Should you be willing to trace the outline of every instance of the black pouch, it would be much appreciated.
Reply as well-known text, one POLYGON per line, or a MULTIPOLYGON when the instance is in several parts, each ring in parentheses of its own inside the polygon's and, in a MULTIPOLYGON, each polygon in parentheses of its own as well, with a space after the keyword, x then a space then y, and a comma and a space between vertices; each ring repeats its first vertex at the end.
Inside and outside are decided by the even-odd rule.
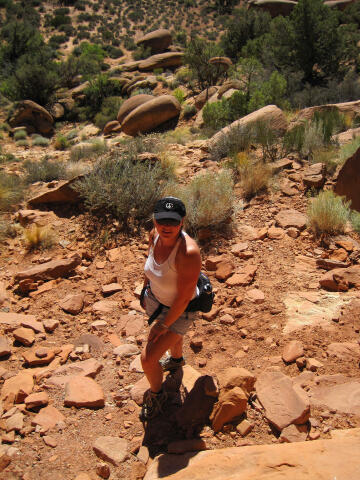
POLYGON ((198 296, 189 302, 188 306, 185 311, 189 312, 193 312, 200 311, 206 313, 210 312, 212 307, 215 295, 213 291, 211 283, 209 278, 202 272, 200 272, 198 280, 197 285, 199 292, 198 296))

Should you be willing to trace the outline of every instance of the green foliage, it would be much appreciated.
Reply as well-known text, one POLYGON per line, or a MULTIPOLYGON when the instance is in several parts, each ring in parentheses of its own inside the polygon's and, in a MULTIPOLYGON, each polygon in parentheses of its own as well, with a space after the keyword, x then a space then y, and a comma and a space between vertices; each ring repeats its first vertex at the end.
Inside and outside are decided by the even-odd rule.
POLYGON ((15 131, 14 135, 14 139, 15 141, 22 140, 27 138, 27 133, 25 129, 23 129, 15 131))
POLYGON ((95 157, 107 151, 107 146, 106 141, 98 138, 74 145, 71 149, 70 160, 73 162, 77 162, 83 158, 90 159, 95 157))
POLYGON ((341 163, 345 162, 348 158, 352 156, 360 147, 360 136, 357 136, 349 143, 342 146, 339 153, 339 158, 341 163))
POLYGON ((312 152, 312 163, 323 163, 326 167, 327 172, 332 175, 335 171, 338 165, 339 165, 338 150, 336 147, 330 146, 326 148, 326 147, 319 149, 321 150, 316 150, 312 152))
POLYGON ((27 139, 19 139, 21 140, 17 140, 16 143, 17 146, 26 147, 30 146, 29 145, 29 143, 27 139))
POLYGON ((217 130, 222 128, 237 119, 238 119, 247 114, 247 107, 245 94, 237 90, 229 99, 223 97, 220 101, 211 103, 206 103, 203 110, 203 118, 205 126, 217 130))
POLYGON ((24 196, 24 186, 21 180, 17 175, 13 175, 2 173, 0 176, 0 212, 12 211, 17 203, 21 202, 24 196))
POLYGON ((213 65, 208 62, 212 57, 221 56, 223 53, 222 49, 217 45, 207 41, 198 37, 194 37, 189 42, 184 55, 184 64, 188 65, 189 69, 199 88, 202 90, 216 84, 218 80, 222 75, 222 72, 213 65))
POLYGON ((183 115, 185 119, 188 119, 192 117, 197 114, 197 110, 195 106, 196 105, 192 105, 188 104, 184 106, 183 111, 183 115))
POLYGON ((168 169, 159 162, 152 164, 148 162, 139 162, 134 160, 133 151, 124 150, 121 154, 113 153, 106 157, 99 160, 90 174, 77 184, 76 188, 83 198, 86 206, 92 213, 102 215, 106 213, 110 213, 120 220, 124 228, 148 219, 151 214, 155 201, 161 197, 165 187, 172 178, 168 175, 168 169))
POLYGON ((27 173, 26 178, 26 182, 30 184, 39 181, 45 182, 49 182, 53 180, 58 180, 66 178, 65 171, 66 171, 65 166, 63 162, 55 161, 50 159, 45 155, 40 161, 36 161, 26 160, 23 165, 27 173))
POLYGON ((135 51, 134 49, 132 56, 135 61, 145 59, 151 56, 151 49, 150 47, 146 47, 142 45, 140 45, 135 51))
POLYGON ((0 240, 1 244, 6 238, 14 238, 18 235, 20 227, 20 225, 14 223, 9 220, 5 219, 0 219, 0 240))
POLYGON ((269 26, 271 19, 270 15, 267 13, 253 9, 242 8, 235 11, 233 18, 229 20, 225 33, 221 38, 221 45, 226 55, 230 57, 235 62, 238 58, 242 49, 249 40, 257 38, 269 31, 269 26))
POLYGON ((108 97, 103 100, 100 112, 96 114, 94 119, 95 125, 102 130, 109 121, 116 120, 120 107, 124 100, 120 97, 108 97))
POLYGON ((57 135, 54 146, 55 149, 60 150, 65 150, 70 147, 70 143, 69 141, 65 135, 60 134, 58 135, 57 135))
POLYGON ((360 213, 354 210, 352 211, 351 212, 350 218, 352 225, 353 229, 359 234, 360 234, 360 213))
POLYGON ((181 105, 185 100, 185 92, 180 88, 176 88, 172 93, 172 94, 178 101, 181 105))
POLYGON ((120 83, 115 79, 111 79, 105 74, 99 74, 96 78, 89 81, 89 86, 83 91, 86 97, 84 102, 89 108, 90 114, 95 114, 100 111, 103 102, 106 97, 113 97, 118 95, 121 93, 122 87, 120 83))
POLYGON ((40 135, 35 135, 32 139, 32 146, 38 146, 45 147, 49 146, 50 142, 50 140, 40 135))
POLYGON ((346 202, 342 197, 337 196, 331 191, 321 191, 319 195, 311 200, 308 209, 308 224, 310 229, 317 235, 325 234, 330 235, 335 235, 344 232, 348 220, 350 216, 350 211, 349 206, 350 202, 346 202))
POLYGON ((301 124, 296 126, 290 130, 286 132, 283 139, 283 143, 285 150, 288 154, 289 152, 294 151, 300 152, 303 148, 305 133, 305 125, 301 124))
POLYGON ((263 162, 270 161, 274 161, 277 159, 280 152, 279 136, 276 133, 271 127, 270 124, 264 121, 257 121, 251 128, 253 133, 254 141, 260 145, 262 150, 262 158, 263 162))
POLYGON ((346 130, 345 116, 339 112, 338 108, 331 108, 324 110, 315 112, 312 121, 313 122, 322 124, 323 134, 322 136, 324 143, 330 143, 332 135, 340 132, 346 130))
POLYGON ((222 158, 227 156, 231 156, 239 152, 247 150, 251 144, 252 138, 251 130, 244 126, 239 125, 235 125, 230 127, 226 133, 221 133, 219 137, 215 140, 217 141, 210 144, 209 152, 212 159, 218 161, 222 158))
POLYGON ((234 184, 232 176, 229 171, 224 169, 217 172, 208 172, 195 176, 187 186, 177 191, 177 195, 184 201, 187 210, 186 225, 186 229, 191 233, 196 235, 199 230, 203 228, 222 228, 226 222, 230 220, 234 211, 234 195, 233 188, 234 184))

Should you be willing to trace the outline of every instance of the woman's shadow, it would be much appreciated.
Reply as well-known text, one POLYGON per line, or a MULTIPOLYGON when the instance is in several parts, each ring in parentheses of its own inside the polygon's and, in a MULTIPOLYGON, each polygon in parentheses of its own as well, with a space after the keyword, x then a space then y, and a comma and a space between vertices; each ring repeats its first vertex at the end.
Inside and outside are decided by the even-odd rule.
MULTIPOLYGON (((218 390, 213 378, 207 375, 203 375, 196 380, 189 392, 183 383, 183 377, 184 373, 182 367, 168 375, 164 383, 163 388, 168 392, 169 398, 165 408, 164 413, 144 423, 144 432, 143 445, 147 447, 152 458, 161 453, 167 452, 167 446, 172 442, 182 440, 197 438, 204 426, 209 424, 209 419, 213 406, 217 399, 218 390)), ((189 452, 185 455, 177 456, 175 460, 169 460, 167 455, 159 457, 158 476, 164 476, 172 474, 186 467, 191 457, 197 454, 197 452, 189 452)))

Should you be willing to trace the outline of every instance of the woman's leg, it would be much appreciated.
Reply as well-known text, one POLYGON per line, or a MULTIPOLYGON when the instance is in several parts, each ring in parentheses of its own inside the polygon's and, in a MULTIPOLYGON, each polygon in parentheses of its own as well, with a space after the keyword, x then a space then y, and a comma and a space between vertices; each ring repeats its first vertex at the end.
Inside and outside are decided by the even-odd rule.
POLYGON ((183 355, 183 338, 181 335, 180 337, 176 343, 170 348, 170 353, 172 358, 181 358, 183 355))
POLYGON ((159 363, 160 359, 169 348, 172 353, 174 347, 180 340, 182 345, 182 337, 178 334, 170 331, 160 337, 155 342, 151 341, 148 341, 141 355, 141 360, 144 372, 149 382, 151 391, 156 392, 160 391, 161 389, 163 378, 163 370, 159 363))

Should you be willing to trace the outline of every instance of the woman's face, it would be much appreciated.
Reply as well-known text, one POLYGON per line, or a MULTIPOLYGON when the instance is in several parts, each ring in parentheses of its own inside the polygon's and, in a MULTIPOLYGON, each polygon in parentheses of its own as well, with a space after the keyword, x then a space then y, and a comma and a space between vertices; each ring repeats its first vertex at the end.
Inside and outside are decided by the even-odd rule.
POLYGON ((174 225, 172 221, 168 221, 168 222, 164 219, 159 222, 161 223, 157 222, 154 218, 154 224, 157 231, 160 237, 165 239, 169 239, 176 238, 178 237, 184 221, 182 219, 181 221, 178 225, 174 225))

